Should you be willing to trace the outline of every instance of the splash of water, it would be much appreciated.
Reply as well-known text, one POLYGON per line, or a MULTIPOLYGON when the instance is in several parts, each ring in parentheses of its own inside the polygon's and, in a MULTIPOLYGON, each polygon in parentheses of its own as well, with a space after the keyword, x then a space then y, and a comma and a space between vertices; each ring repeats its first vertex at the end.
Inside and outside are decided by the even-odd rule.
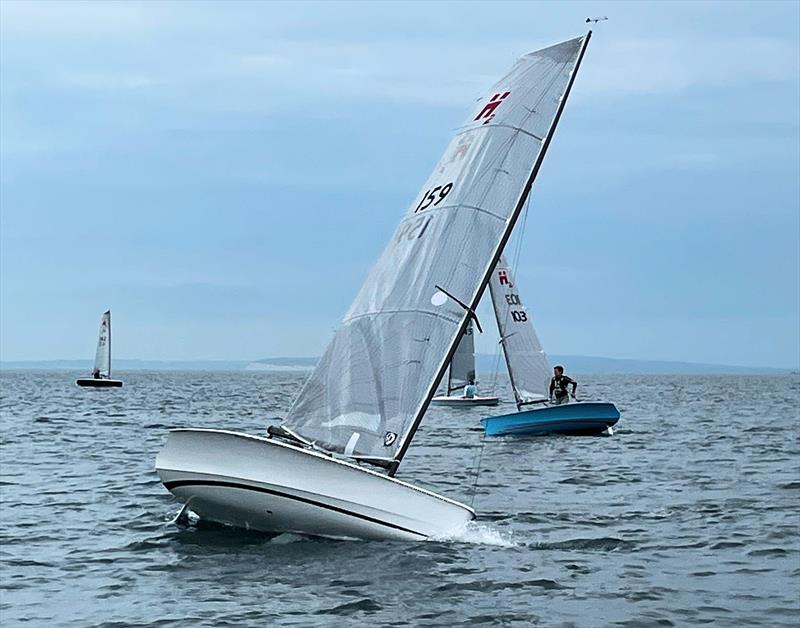
POLYGON ((481 545, 488 545, 509 548, 517 547, 518 544, 515 542, 511 533, 502 531, 486 523, 470 521, 458 529, 446 534, 433 537, 429 537, 429 541, 439 541, 465 543, 481 545))

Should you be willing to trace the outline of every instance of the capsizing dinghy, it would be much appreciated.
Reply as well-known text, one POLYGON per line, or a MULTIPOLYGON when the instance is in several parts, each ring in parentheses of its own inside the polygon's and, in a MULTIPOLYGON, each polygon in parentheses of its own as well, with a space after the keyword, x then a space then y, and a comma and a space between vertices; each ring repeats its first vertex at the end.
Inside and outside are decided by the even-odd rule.
POLYGON ((121 387, 124 383, 120 380, 116 380, 111 377, 111 312, 108 310, 102 315, 99 333, 95 359, 92 377, 79 378, 75 381, 78 386, 100 388, 121 387))
POLYGON ((612 402, 577 402, 558 405, 547 405, 549 400, 549 384, 551 371, 547 358, 533 326, 532 317, 521 300, 519 288, 513 279, 511 270, 502 256, 489 283, 491 298, 501 340, 501 344, 518 411, 514 413, 481 419, 486 435, 537 435, 554 434, 577 435, 597 435, 613 433, 612 427, 620 419, 620 413, 612 402))
POLYGON ((448 368, 447 387, 447 394, 433 397, 431 404, 445 406, 453 408, 466 408, 478 406, 495 406, 500 402, 497 396, 482 396, 478 395, 466 396, 466 386, 477 385, 475 365, 474 342, 474 327, 471 320, 459 343, 448 368), (463 391, 463 394, 453 394, 463 391))
POLYGON ((394 478, 470 321, 527 198, 554 133, 591 33, 524 56, 483 96, 457 132, 417 198, 411 204, 343 320, 327 349, 280 426, 271 426, 265 437, 208 429, 173 429, 156 460, 156 469, 166 488, 200 519, 271 533, 287 532, 328 537, 417 540, 454 534, 476 515, 470 507, 394 478))

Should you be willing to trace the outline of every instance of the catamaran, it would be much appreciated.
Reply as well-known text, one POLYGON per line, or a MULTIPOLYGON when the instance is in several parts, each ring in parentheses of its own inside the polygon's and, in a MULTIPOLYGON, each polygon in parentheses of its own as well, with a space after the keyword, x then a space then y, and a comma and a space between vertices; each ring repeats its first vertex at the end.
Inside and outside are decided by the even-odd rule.
POLYGON ((480 396, 475 394, 467 397, 465 389, 468 385, 476 385, 476 378, 474 344, 474 326, 471 320, 459 343, 448 368, 447 387, 447 394, 433 397, 431 404, 453 407, 494 406, 500 402, 497 396, 480 396), (454 394, 463 390, 463 394, 454 394))
POLYGON ((116 380, 111 377, 111 312, 108 310, 102 314, 95 359, 92 375, 92 377, 80 378, 76 380, 76 385, 84 387, 99 387, 103 388, 114 387, 121 387, 124 383, 120 380, 116 380))
POLYGON ((545 353, 535 331, 531 315, 522 302, 519 289, 505 260, 502 256, 489 283, 491 298, 501 340, 501 344, 518 411, 514 413, 481 419, 486 435, 537 435, 552 434, 587 435, 610 434, 621 415, 614 404, 606 402, 577 402, 560 405, 546 405, 549 400, 549 384, 552 373, 545 353))
POLYGON ((199 518, 269 533, 287 532, 338 538, 422 539, 453 534, 476 516, 471 507, 397 479, 396 474, 478 304, 534 183, 565 105, 592 32, 524 56, 479 101, 455 135, 418 196, 414 199, 347 313, 327 349, 280 425, 269 427, 264 437, 216 429, 172 429, 156 460, 156 469, 165 487, 199 518))

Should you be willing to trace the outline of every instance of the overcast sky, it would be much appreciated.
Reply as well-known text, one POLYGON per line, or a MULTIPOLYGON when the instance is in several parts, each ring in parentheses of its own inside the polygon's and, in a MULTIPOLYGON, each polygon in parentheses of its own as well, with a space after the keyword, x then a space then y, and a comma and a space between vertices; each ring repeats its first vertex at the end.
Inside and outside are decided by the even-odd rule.
MULTIPOLYGON (((525 52, 584 33, 586 16, 609 15, 598 25, 534 192, 516 275, 546 349, 551 353, 799 367, 800 132, 799 3, 344 3, 19 3, 3 0, 0 9, 0 356, 6 360, 92 357, 101 311, 113 308, 116 357, 156 359, 244 359, 321 354, 351 299, 475 98, 525 52)), ((487 331, 478 349, 493 352, 497 340, 487 331)))

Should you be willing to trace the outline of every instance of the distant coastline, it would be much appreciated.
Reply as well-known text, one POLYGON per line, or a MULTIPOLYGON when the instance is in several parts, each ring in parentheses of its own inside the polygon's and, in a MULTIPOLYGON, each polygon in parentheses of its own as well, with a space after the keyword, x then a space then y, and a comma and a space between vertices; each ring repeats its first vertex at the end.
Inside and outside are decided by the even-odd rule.
MULTIPOLYGON (((624 359, 591 356, 549 355, 551 364, 563 363, 571 373, 578 374, 788 374, 798 370, 789 368, 755 367, 671 361, 624 359)), ((311 370, 319 359, 314 357, 277 357, 251 361, 221 360, 149 360, 119 359, 114 361, 114 368, 121 371, 130 370, 190 370, 241 371, 302 372, 311 370)), ((86 371, 91 368, 91 360, 72 360, 0 361, 0 370, 28 369, 33 370, 67 370, 86 371)), ((489 354, 476 354, 476 368, 481 373, 494 372, 496 356, 489 354)))

